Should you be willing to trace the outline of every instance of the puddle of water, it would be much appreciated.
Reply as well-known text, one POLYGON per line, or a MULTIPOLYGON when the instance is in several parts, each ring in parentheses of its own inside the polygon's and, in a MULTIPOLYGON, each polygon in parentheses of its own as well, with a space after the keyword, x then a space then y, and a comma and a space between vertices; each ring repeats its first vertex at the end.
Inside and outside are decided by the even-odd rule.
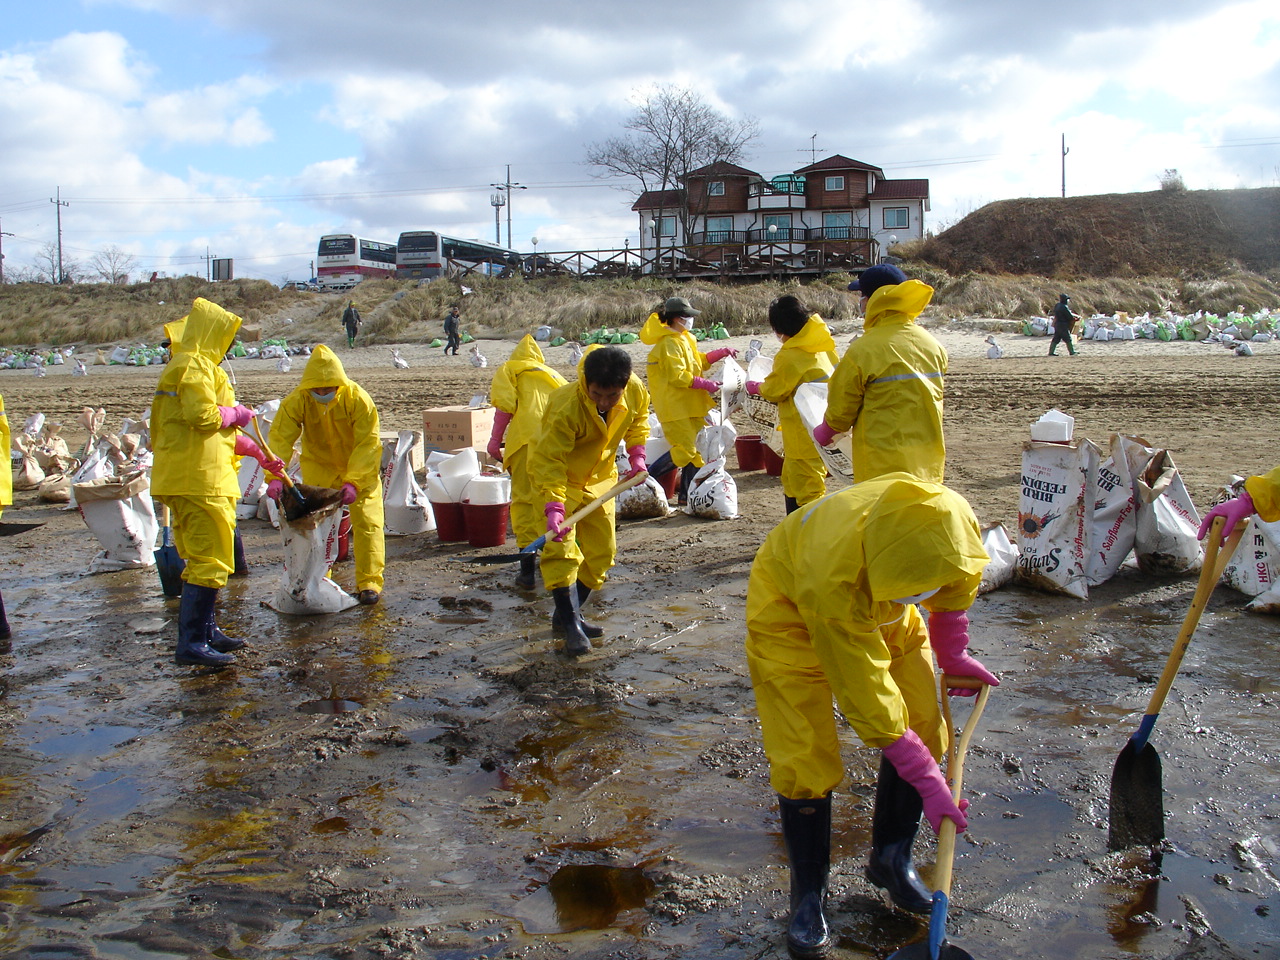
POLYGON ((337 698, 306 701, 298 705, 298 711, 307 714, 327 715, 358 711, 363 708, 363 704, 355 701, 337 698))
POLYGON ((656 886, 640 868, 627 868, 599 865, 567 865, 558 869, 545 884, 517 904, 511 912, 529 934, 555 934, 586 930, 600 930, 617 926, 627 930, 644 922, 645 915, 628 916, 636 911, 642 911, 656 886))
POLYGON ((342 833, 347 833, 350 828, 350 824, 347 818, 342 816, 334 816, 319 821, 312 826, 312 832, 321 834, 342 833))

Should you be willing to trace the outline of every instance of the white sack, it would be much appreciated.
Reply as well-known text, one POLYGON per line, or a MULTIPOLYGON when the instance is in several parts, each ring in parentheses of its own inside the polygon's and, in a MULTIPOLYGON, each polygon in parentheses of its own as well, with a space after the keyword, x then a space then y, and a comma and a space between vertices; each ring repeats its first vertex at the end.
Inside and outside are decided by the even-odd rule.
POLYGON ((651 465, 656 463, 662 456, 670 451, 671 445, 666 439, 659 420, 654 412, 650 412, 648 417, 649 435, 645 448, 646 462, 651 465))
POLYGON ((1174 574, 1198 571, 1203 560, 1203 548, 1197 538, 1200 518, 1186 490, 1183 482, 1167 450, 1158 450, 1142 470, 1134 476, 1139 507, 1134 551, 1140 567, 1145 573, 1174 574))
POLYGON ((268 605, 282 613, 294 615, 311 615, 341 612, 358 604, 357 600, 326 575, 339 554, 338 530, 342 515, 342 505, 334 504, 291 522, 282 520, 280 527, 284 558, 281 583, 268 605))
POLYGON ((1023 451, 1018 526, 1019 553, 1017 579, 1032 586, 1085 599, 1088 594, 1085 565, 1088 551, 1087 540, 1093 506, 1093 491, 1100 449, 1089 440, 1071 443, 1026 442, 1023 451))
MULTIPOLYGON (((778 406, 758 396, 746 396, 744 403, 744 407, 749 418, 760 430, 762 438, 769 436, 778 423, 778 406)), ((747 363, 747 380, 762 382, 772 371, 773 358, 758 354, 747 363)))
POLYGON ((722 360, 721 385, 720 395, 721 403, 721 419, 724 423, 735 413, 743 408, 746 396, 745 384, 747 379, 746 372, 733 357, 727 356, 722 360))
POLYGON ((710 519, 729 520, 738 517, 736 483, 727 471, 725 458, 710 461, 698 470, 690 484, 687 505, 684 509, 686 514, 710 519))
POLYGON ((1019 554, 1018 549, 1012 542, 1005 527, 999 522, 983 526, 981 532, 982 544, 989 558, 988 564, 984 567, 978 593, 984 594, 1007 584, 1014 578, 1019 554))
POLYGON ((1222 574, 1222 582, 1251 597, 1257 597, 1280 586, 1280 521, 1269 523, 1262 521, 1255 515, 1248 520, 1245 532, 1236 551, 1222 574))
POLYGON ((1137 499, 1124 448, 1125 438, 1118 435, 1111 435, 1111 455, 1098 466, 1094 487, 1094 503, 1088 536, 1089 547, 1086 571, 1088 586, 1096 586, 1107 581, 1116 573, 1132 551, 1137 532, 1137 499))
MULTIPOLYGON (((828 396, 828 386, 826 382, 803 383, 795 390, 794 399, 795 407, 811 438, 819 425, 824 422, 828 396)), ((823 447, 814 440, 814 445, 830 473, 835 476, 840 476, 852 482, 854 478, 854 470, 852 462, 852 451, 851 434, 847 432, 838 435, 829 446, 823 447)))
POLYGON ((110 477, 75 485, 75 495, 80 513, 104 549, 91 560, 87 573, 91 574, 155 566, 154 552, 160 527, 149 492, 149 481, 145 473, 140 471, 121 477, 110 477))
POLYGON ((641 483, 619 494, 616 500, 616 518, 624 520, 654 518, 662 518, 668 516, 672 511, 662 485, 650 475, 641 483))
POLYGON ((383 470, 384 530, 386 535, 399 536, 432 531, 436 529, 435 519, 426 493, 418 483, 412 467, 412 452, 418 441, 418 435, 412 430, 403 430, 399 433, 390 457, 383 470))

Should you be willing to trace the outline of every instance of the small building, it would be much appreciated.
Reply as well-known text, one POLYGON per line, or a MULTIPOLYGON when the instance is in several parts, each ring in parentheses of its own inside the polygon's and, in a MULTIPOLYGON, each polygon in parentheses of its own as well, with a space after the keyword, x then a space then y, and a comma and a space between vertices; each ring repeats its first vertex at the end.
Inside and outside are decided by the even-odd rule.
POLYGON ((924 215, 929 209, 928 179, 887 180, 882 169, 838 154, 788 173, 768 178, 733 163, 718 162, 693 171, 682 178, 682 190, 645 191, 632 206, 640 221, 641 252, 652 271, 681 277, 713 272, 736 275, 787 274, 818 274, 839 270, 854 270, 880 260, 882 252, 894 243, 924 237, 924 215))

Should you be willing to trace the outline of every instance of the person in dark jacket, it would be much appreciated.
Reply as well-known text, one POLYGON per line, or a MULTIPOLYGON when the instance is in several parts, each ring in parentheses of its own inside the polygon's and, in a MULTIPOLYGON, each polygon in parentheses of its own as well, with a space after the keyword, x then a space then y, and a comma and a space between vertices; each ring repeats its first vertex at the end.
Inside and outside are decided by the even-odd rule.
POLYGON ((354 304, 354 300, 349 302, 342 315, 342 322, 346 331, 349 347, 354 347, 355 343, 355 339, 362 321, 358 311, 354 304))
POLYGON ((461 343, 460 332, 460 311, 458 305, 453 305, 443 321, 444 331, 447 337, 447 341, 444 351, 445 355, 449 354, 451 349, 454 356, 458 356, 458 350, 461 343))
POLYGON ((1048 355, 1055 356, 1057 343, 1065 343, 1068 348, 1070 355, 1075 356, 1076 352, 1071 336, 1075 323, 1081 318, 1070 309, 1068 295, 1063 292, 1053 310, 1054 332, 1049 348, 1048 355))

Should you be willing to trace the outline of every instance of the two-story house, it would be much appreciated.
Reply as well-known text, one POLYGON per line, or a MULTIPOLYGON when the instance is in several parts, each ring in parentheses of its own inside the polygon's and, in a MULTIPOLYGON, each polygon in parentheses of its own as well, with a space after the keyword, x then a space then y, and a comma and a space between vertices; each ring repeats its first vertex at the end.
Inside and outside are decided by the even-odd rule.
POLYGON ((765 180, 759 173, 723 161, 695 170, 683 178, 683 190, 646 191, 632 205, 640 220, 641 251, 655 271, 681 275, 715 272, 742 274, 775 273, 816 273, 862 266, 879 261, 881 252, 894 243, 924 237, 924 215, 929 209, 929 180, 888 180, 882 169, 838 154, 794 171, 765 180))

